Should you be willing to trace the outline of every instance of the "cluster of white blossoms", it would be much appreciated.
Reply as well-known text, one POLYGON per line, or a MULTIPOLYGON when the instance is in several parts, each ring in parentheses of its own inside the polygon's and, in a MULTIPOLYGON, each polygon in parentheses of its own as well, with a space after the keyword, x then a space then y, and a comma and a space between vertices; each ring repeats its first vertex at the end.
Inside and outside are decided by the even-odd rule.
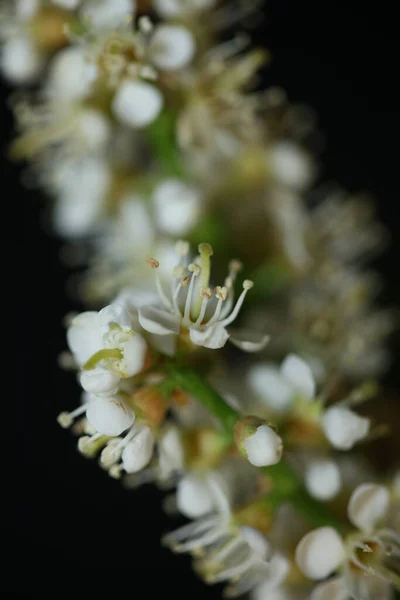
POLYGON ((64 241, 63 258, 80 271, 70 285, 86 310, 67 317, 67 348, 59 363, 76 372, 82 400, 75 409, 58 415, 58 423, 78 437, 78 450, 129 489, 153 481, 166 495, 163 506, 171 516, 182 515, 189 523, 163 536, 163 543, 175 552, 192 554, 195 572, 208 584, 223 582, 227 598, 250 594, 251 600, 390 600, 400 578, 400 478, 391 459, 379 473, 367 459, 372 442, 389 433, 386 426, 368 416, 367 402, 380 397, 376 377, 389 362, 385 341, 394 324, 392 313, 374 308, 378 278, 363 268, 366 259, 380 248, 386 234, 374 218, 371 202, 333 190, 317 193, 311 210, 305 199, 319 171, 311 150, 317 127, 311 110, 290 104, 283 90, 275 87, 260 91, 259 69, 269 61, 267 50, 251 48, 249 33, 237 31, 245 16, 257 23, 261 2, 249 0, 5 0, 0 10, 0 72, 13 85, 21 87, 11 100, 18 134, 10 149, 13 158, 31 161, 27 181, 37 183, 54 201, 50 209, 54 228, 64 241), (242 262, 230 257, 240 256, 249 278, 241 279, 242 262))

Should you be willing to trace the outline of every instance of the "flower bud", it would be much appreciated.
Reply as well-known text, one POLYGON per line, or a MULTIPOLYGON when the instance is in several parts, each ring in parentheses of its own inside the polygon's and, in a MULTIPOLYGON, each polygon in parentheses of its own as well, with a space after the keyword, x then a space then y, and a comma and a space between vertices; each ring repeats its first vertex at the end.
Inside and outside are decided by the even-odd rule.
POLYGON ((370 422, 368 418, 362 417, 351 411, 350 409, 343 406, 334 406, 326 410, 322 418, 322 428, 327 438, 334 447, 341 450, 349 450, 360 440, 368 434, 370 426, 370 422))
POLYGON ((282 440, 270 426, 263 421, 255 417, 246 417, 238 422, 235 426, 235 441, 240 453, 248 459, 251 464, 258 467, 273 465, 279 462, 282 456, 283 446, 282 440))
POLYGON ((157 88, 153 85, 142 81, 125 81, 119 87, 114 98, 112 108, 115 115, 121 123, 136 128, 145 127, 155 120, 160 112, 163 104, 163 99, 161 94, 157 88))
POLYGON ((211 487, 208 484, 207 480, 199 475, 192 473, 184 477, 179 481, 177 489, 177 502, 178 510, 185 516, 192 519, 198 518, 212 511, 214 507, 214 500, 211 487))
POLYGON ((341 487, 341 473, 336 463, 331 460, 317 460, 312 462, 307 467, 305 474, 305 484, 310 494, 315 498, 322 500, 329 500, 337 495, 341 487))
POLYGON ((345 556, 345 551, 342 539, 335 529, 331 527, 321 527, 310 532, 303 537, 297 546, 295 556, 296 562, 300 569, 308 578, 317 580, 323 579, 336 570, 343 561, 345 556))
POLYGON ((122 461, 123 467, 127 473, 136 473, 143 469, 150 461, 152 457, 154 445, 154 435, 149 427, 143 427, 135 436, 132 440, 124 449, 122 455, 122 461))
POLYGON ((350 498, 348 506, 348 517, 353 524, 361 530, 366 531, 373 530, 378 521, 382 519, 388 511, 390 498, 388 489, 384 486, 371 483, 366 483, 358 486, 353 492, 350 498))
POLYGON ((111 437, 118 436, 132 425, 135 419, 135 413, 126 404, 114 397, 98 398, 90 402, 86 412, 86 416, 90 424, 100 433, 111 437))

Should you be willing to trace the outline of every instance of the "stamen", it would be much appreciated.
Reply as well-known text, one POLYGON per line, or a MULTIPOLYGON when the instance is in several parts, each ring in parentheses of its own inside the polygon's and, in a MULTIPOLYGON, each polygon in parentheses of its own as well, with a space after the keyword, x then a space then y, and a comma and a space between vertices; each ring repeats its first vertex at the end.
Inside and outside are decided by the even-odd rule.
POLYGON ((87 408, 87 404, 83 404, 74 410, 69 413, 65 412, 60 413, 57 418, 57 422, 61 425, 60 426, 64 428, 68 428, 72 425, 75 418, 86 412, 87 408))
POLYGON ((214 314, 207 324, 207 326, 211 326, 212 325, 219 319, 223 303, 226 300, 227 296, 227 291, 226 287, 219 287, 219 286, 215 288, 215 295, 218 299, 218 301, 214 314))
POLYGON ((243 290, 237 301, 236 305, 230 315, 222 321, 221 320, 221 325, 225 327, 231 323, 236 319, 243 304, 245 297, 247 293, 254 285, 253 281, 249 280, 245 280, 243 283, 243 290))
POLYGON ((236 280, 237 275, 242 268, 242 264, 239 260, 235 259, 229 263, 229 272, 224 284, 228 291, 228 297, 226 302, 221 312, 220 317, 222 319, 226 317, 232 309, 234 297, 234 284, 236 280))
POLYGON ((208 302, 211 299, 212 295, 210 288, 201 288, 200 292, 200 296, 202 300, 201 308, 199 316, 196 321, 195 324, 197 326, 201 325, 202 322, 204 318, 208 302))
MULTIPOLYGON (((200 256, 201 274, 199 284, 201 288, 205 288, 209 287, 210 274, 211 270, 211 258, 214 253, 213 249, 211 245, 207 243, 201 243, 198 248, 200 256)), ((192 314, 194 319, 198 319, 197 318, 201 309, 201 305, 202 301, 200 295, 196 300, 192 309, 192 314)))
POLYGON ((193 273, 190 281, 189 288, 186 300, 184 312, 184 321, 187 323, 191 323, 190 316, 191 307, 194 288, 195 277, 199 275, 201 271, 199 266, 193 263, 187 268, 193 273))
POLYGON ((159 262, 153 258, 147 258, 146 262, 155 272, 155 278, 157 291, 160 298, 162 302, 167 309, 172 309, 172 303, 166 295, 163 289, 157 270, 159 266, 159 262))

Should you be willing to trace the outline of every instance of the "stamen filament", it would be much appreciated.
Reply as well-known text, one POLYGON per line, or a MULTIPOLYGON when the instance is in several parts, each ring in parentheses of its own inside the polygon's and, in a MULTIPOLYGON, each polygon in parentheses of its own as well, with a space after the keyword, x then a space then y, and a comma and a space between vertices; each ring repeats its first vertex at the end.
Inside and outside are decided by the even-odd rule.
MULTIPOLYGON (((214 253, 213 249, 211 245, 207 243, 201 243, 198 248, 200 256, 201 273, 199 282, 200 288, 205 288, 209 287, 210 274, 211 270, 211 258, 214 253)), ((195 300, 192 310, 193 319, 197 319, 201 309, 202 300, 200 296, 195 300)))
POLYGON ((247 293, 249 289, 253 288, 253 282, 249 280, 245 280, 243 283, 243 290, 237 301, 236 305, 230 315, 222 321, 221 320, 221 325, 225 327, 234 321, 237 317, 242 306, 247 293))

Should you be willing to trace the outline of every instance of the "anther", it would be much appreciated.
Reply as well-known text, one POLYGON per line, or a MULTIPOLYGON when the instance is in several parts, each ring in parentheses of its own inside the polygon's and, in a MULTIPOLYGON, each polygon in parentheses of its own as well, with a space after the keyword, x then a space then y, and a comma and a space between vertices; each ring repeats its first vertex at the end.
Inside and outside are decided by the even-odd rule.
POLYGON ((245 290, 249 290, 254 287, 254 282, 250 280, 244 280, 243 283, 243 289, 245 290))
POLYGON ((225 301, 227 297, 227 293, 228 291, 226 287, 224 286, 225 287, 216 286, 214 290, 215 296, 220 300, 225 301))
POLYGON ((210 288, 206 288, 202 287, 200 290, 200 294, 201 298, 206 299, 211 299, 212 295, 212 292, 210 288))
POLYGON ((190 276, 186 276, 182 281, 181 283, 181 287, 186 287, 186 286, 189 282, 190 280, 190 276))
POLYGON ((145 262, 153 269, 157 269, 159 266, 159 262, 154 258, 147 258, 145 262))
POLYGON ((232 272, 237 273, 242 269, 243 265, 240 260, 234 259, 230 261, 229 266, 229 271, 232 272))
POLYGON ((198 276, 200 274, 201 270, 200 266, 194 263, 192 263, 188 266, 188 270, 193 273, 194 276, 198 276))

